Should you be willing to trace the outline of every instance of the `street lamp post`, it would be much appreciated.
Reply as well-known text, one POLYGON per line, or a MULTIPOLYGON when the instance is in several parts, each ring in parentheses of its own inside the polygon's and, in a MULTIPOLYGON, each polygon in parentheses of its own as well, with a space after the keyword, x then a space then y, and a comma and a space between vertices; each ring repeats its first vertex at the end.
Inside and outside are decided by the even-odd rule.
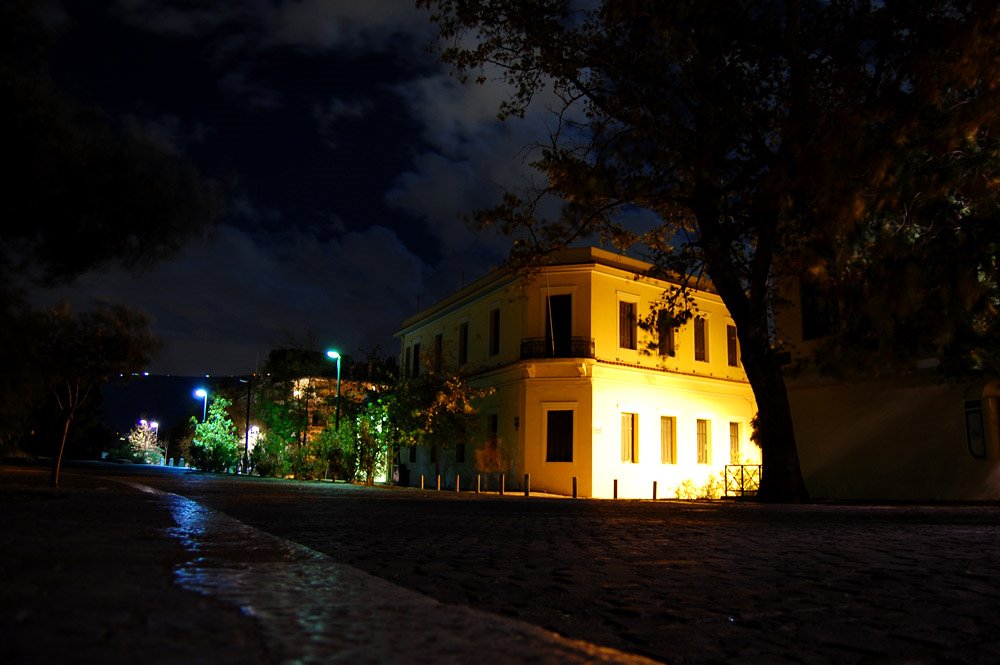
POLYGON ((336 402, 335 409, 335 430, 339 431, 340 407, 340 395, 341 355, 335 350, 328 350, 326 355, 330 358, 336 360, 337 366, 336 402))
POLYGON ((199 388, 194 391, 194 396, 198 398, 203 399, 203 414, 202 423, 207 419, 207 401, 208 393, 204 388, 199 388))
MULTIPOLYGON (((159 425, 157 421, 152 421, 149 423, 149 427, 152 431, 153 444, 155 448, 159 451, 158 437, 158 429, 159 425)), ((164 465, 166 462, 166 452, 164 449, 164 455, 161 461, 161 465, 164 465)))
POLYGON ((252 374, 245 379, 239 379, 241 383, 246 383, 247 387, 247 399, 245 430, 245 447, 243 459, 243 474, 249 473, 250 464, 249 459, 250 420, 251 401, 252 393, 252 380, 254 375, 252 374))

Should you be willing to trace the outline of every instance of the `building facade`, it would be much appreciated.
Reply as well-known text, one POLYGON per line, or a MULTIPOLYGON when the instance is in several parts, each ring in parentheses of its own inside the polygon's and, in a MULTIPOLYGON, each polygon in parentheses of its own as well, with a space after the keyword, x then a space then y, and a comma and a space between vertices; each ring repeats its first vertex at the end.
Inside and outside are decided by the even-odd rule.
POLYGON ((727 465, 755 468, 760 462, 760 451, 750 438, 756 403, 740 362, 735 326, 720 298, 709 289, 695 291, 696 316, 679 326, 667 316, 649 316, 670 283, 642 276, 648 264, 591 247, 559 252, 551 264, 523 276, 498 270, 406 320, 397 334, 401 341, 400 367, 402 372, 458 371, 475 387, 491 387, 495 391, 480 402, 481 434, 445 450, 403 449, 400 459, 410 486, 442 479, 445 487, 468 486, 478 474, 489 489, 496 489, 501 473, 507 490, 522 489, 527 474, 532 491, 569 495, 603 498, 652 498, 718 496, 722 491, 727 465))
MULTIPOLYGON (((786 380, 804 480, 811 496, 818 499, 960 501, 1000 500, 1000 381, 984 379, 955 383, 942 382, 936 372, 936 361, 930 358, 915 362, 909 370, 853 379, 834 379, 809 370, 786 380)), ((829 332, 837 317, 795 285, 788 286, 787 298, 798 306, 784 310, 778 320, 777 330, 796 358, 812 356, 817 343, 829 332)))

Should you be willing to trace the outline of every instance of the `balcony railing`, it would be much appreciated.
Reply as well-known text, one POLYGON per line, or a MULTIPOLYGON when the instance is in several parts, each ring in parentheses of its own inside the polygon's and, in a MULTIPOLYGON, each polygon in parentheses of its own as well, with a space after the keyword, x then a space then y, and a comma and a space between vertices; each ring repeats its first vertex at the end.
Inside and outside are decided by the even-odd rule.
POLYGON ((552 358, 595 358, 595 344, 593 338, 585 337, 572 337, 567 340, 553 340, 541 337, 522 339, 520 347, 520 359, 552 358))

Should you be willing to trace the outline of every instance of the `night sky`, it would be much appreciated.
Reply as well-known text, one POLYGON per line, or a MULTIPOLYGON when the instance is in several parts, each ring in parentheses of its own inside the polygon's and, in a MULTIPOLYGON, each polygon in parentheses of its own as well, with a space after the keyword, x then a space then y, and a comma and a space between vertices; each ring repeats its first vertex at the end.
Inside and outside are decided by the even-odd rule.
POLYGON ((497 104, 505 92, 495 86, 460 85, 426 50, 435 33, 427 15, 414 9, 412 0, 304 0, 298 3, 251 0, 216 3, 122 0, 115 2, 41 2, 47 25, 58 35, 50 52, 51 74, 70 97, 99 106, 123 125, 194 161, 205 175, 230 184, 228 212, 203 241, 190 242, 175 258, 149 266, 139 277, 120 270, 85 275, 71 287, 35 293, 38 305, 66 298, 79 309, 98 299, 129 303, 147 311, 166 346, 148 369, 156 375, 246 374, 260 366, 271 348, 312 342, 348 353, 368 352, 377 344, 389 355, 399 351, 392 335, 405 317, 456 289, 503 260, 509 241, 496 235, 470 232, 462 216, 498 201, 504 187, 520 182, 531 173, 524 146, 545 136, 541 114, 502 124, 496 120, 497 104))

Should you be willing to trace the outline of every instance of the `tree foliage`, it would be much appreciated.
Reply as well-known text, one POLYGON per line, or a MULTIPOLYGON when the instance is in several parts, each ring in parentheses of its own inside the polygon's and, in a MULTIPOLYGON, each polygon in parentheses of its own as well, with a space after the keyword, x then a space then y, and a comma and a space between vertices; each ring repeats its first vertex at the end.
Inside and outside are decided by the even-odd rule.
POLYGON ((209 404, 207 416, 204 422, 199 422, 193 416, 191 422, 195 430, 194 438, 190 450, 191 459, 194 466, 203 471, 218 473, 230 471, 238 464, 240 456, 235 426, 227 411, 232 402, 224 397, 215 396, 209 404))
MULTIPOLYGON (((479 221, 515 236, 514 261, 529 262, 550 250, 595 235, 623 250, 638 248, 655 266, 650 275, 679 280, 682 289, 707 276, 736 321, 743 363, 758 403, 758 437, 764 457, 762 499, 805 498, 782 368, 783 348, 773 329, 773 312, 786 305, 786 287, 802 280, 834 302, 840 323, 824 349, 841 367, 854 353, 886 364, 934 354, 953 370, 996 369, 999 250, 996 123, 1000 112, 1000 7, 986 0, 915 0, 908 2, 797 0, 776 1, 610 0, 594 5, 555 0, 418 0, 432 11, 441 36, 441 56, 464 77, 503 81, 512 92, 499 108, 500 117, 522 114, 542 94, 553 113, 551 141, 538 147, 535 167, 547 178, 544 189, 510 191, 501 206, 478 214, 479 221), (564 201, 559 216, 545 217, 542 206, 554 196, 564 201), (649 226, 640 229, 623 222, 641 210, 649 226)), ((675 296, 673 316, 683 316, 686 299, 675 296)))
POLYGON ((480 388, 472 386, 461 374, 425 371, 416 377, 406 376, 399 378, 390 393, 379 398, 385 405, 388 426, 395 448, 390 453, 405 445, 418 445, 434 448, 448 448, 469 442, 478 432, 479 422, 476 403, 493 392, 493 388, 480 388))
POLYGON ((165 457, 164 447, 160 444, 158 430, 145 420, 140 420, 126 435, 125 445, 122 451, 131 461, 148 464, 163 464, 165 457))
POLYGON ((92 269, 115 263, 135 269, 175 252, 189 238, 204 232, 223 212, 222 192, 217 183, 204 179, 190 162, 171 152, 97 108, 83 104, 66 95, 49 76, 46 63, 47 48, 56 38, 39 18, 36 3, 21 0, 3 4, 0 14, 0 121, 7 195, 3 200, 4 225, 0 225, 0 267, 49 283, 66 281, 92 269))

